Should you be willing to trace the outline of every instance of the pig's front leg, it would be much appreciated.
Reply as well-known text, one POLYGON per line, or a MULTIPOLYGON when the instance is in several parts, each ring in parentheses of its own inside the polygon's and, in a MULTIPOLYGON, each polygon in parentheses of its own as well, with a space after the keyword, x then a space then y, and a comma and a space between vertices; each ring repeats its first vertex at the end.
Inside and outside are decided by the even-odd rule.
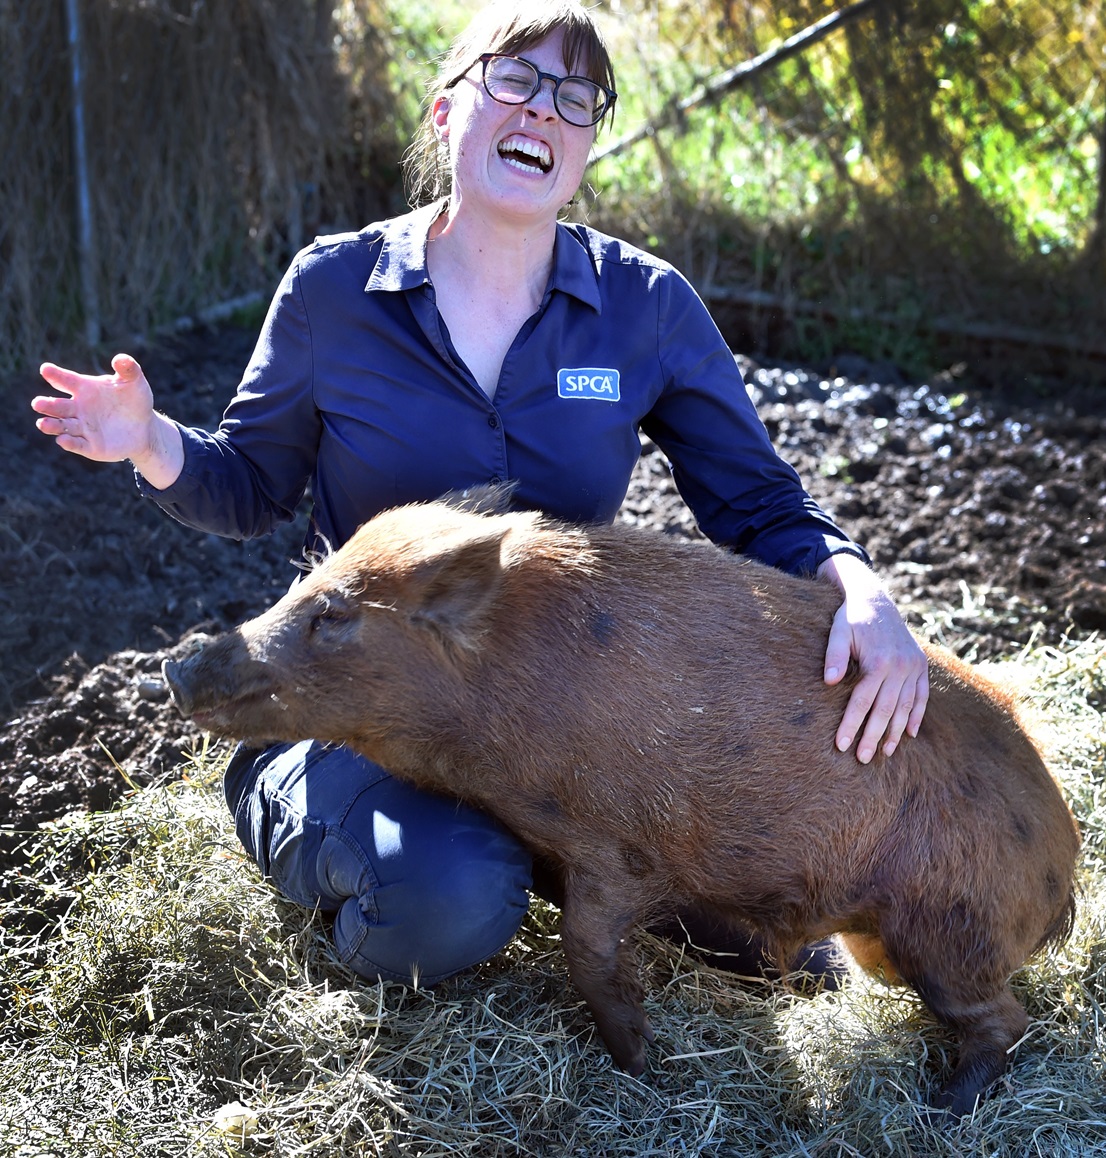
POLYGON ((601 1036, 617 1065, 631 1075, 638 1076, 645 1070, 645 1045, 655 1040, 642 1004, 643 992, 629 935, 637 925, 637 912, 625 904, 626 897, 613 896, 612 883, 572 874, 567 881, 561 928, 561 936, 570 975, 593 1015, 601 1036))

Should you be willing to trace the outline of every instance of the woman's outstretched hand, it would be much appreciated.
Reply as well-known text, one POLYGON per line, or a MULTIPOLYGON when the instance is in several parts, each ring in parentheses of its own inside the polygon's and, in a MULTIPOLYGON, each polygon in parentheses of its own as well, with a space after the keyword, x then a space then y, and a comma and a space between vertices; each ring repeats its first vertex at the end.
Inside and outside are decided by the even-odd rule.
POLYGON ((889 594, 872 571, 856 556, 838 553, 818 569, 839 587, 845 598, 832 623, 823 674, 827 684, 836 684, 844 677, 850 657, 858 661, 860 678, 853 690, 835 740, 838 750, 847 751, 856 739, 856 758, 863 764, 872 760, 881 744, 884 755, 891 756, 904 735, 917 736, 929 697, 928 659, 902 619, 889 594))
POLYGON ((35 424, 41 432, 53 437, 60 448, 98 462, 130 460, 151 485, 162 490, 176 480, 183 465, 183 445, 177 426, 154 410, 152 391, 139 364, 129 355, 120 353, 112 359, 112 375, 86 375, 46 362, 40 368, 41 375, 59 394, 34 397, 31 406, 40 415, 35 424))

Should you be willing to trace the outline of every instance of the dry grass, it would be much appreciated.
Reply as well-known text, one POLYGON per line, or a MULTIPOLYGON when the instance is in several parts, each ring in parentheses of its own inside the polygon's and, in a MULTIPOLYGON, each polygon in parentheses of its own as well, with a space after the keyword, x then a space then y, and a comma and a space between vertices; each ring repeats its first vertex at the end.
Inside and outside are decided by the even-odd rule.
POLYGON ((123 342, 251 290, 273 286, 291 255, 317 232, 362 225, 398 202, 396 162, 408 134, 390 65, 407 45, 396 34, 384 0, 347 0, 330 6, 306 0, 209 0, 205 4, 166 0, 91 0, 80 7, 91 237, 89 267, 105 349, 87 349, 80 267, 74 206, 78 187, 72 140, 72 99, 65 4, 22 4, 0 0, 0 152, 21 161, 0 171, 0 370, 15 370, 70 351, 103 358, 123 342))
POLYGON ((1106 1099, 1103 1082, 1106 988, 1106 744, 1101 713, 1106 699, 1106 649, 1096 640, 1026 655, 994 672, 1019 684, 1085 832, 1084 893, 1074 939, 1021 972, 1015 983, 1035 1019, 999 1092, 956 1128, 928 1120, 922 1102, 949 1066, 953 1044, 914 998, 857 980, 842 992, 803 998, 771 985, 743 986, 718 971, 694 967, 670 947, 648 938, 643 945, 650 1013, 659 1037, 644 1081, 615 1071, 564 971, 554 910, 537 905, 517 938, 497 960, 431 991, 359 983, 330 956, 323 918, 304 918, 260 881, 237 847, 217 789, 219 759, 200 753, 185 777, 135 793, 113 812, 72 816, 30 836, 31 861, 6 887, 0 932, 0 1084, 0 1152, 13 1158, 184 1155, 632 1156, 663 1155, 1092 1155, 1106 1150, 1106 1099))

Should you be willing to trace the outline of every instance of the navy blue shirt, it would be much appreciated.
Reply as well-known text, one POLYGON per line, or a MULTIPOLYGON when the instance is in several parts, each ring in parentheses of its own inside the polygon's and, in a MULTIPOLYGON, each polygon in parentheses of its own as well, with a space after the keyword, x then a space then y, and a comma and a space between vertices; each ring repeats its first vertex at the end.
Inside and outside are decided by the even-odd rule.
POLYGON ((501 480, 515 483, 514 504, 575 522, 613 521, 625 495, 640 448, 639 429, 655 441, 671 462, 677 486, 705 534, 715 542, 794 573, 812 572, 828 556, 842 550, 865 556, 805 492, 797 475, 776 453, 744 387, 733 357, 699 297, 678 271, 659 259, 582 225, 558 225, 550 281, 538 311, 521 328, 504 359, 494 399, 489 399, 457 354, 438 310, 426 263, 427 234, 440 209, 435 205, 358 231, 319 239, 296 256, 273 299, 253 356, 216 432, 181 427, 186 458, 180 479, 164 491, 138 484, 173 517, 196 528, 236 538, 255 537, 290 519, 309 484, 313 505, 313 547, 321 538, 336 548, 373 514, 395 505, 436 498, 453 489, 501 480))

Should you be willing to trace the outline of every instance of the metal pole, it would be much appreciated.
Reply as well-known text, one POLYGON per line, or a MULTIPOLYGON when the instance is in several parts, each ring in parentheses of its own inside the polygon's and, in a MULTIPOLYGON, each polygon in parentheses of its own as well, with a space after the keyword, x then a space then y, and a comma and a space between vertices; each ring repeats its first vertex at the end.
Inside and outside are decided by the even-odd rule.
POLYGON ((878 6, 884 0, 858 0, 852 4, 830 14, 792 36, 777 47, 712 78, 686 98, 671 102, 652 120, 633 132, 594 152, 589 163, 593 164, 605 158, 616 155, 631 146, 654 135, 658 129, 677 123, 685 113, 702 104, 715 102, 724 94, 736 88, 762 71, 774 67, 878 6))
POLYGON ((96 248, 93 228, 85 124, 83 48, 78 0, 66 0, 66 11, 71 82, 73 138, 78 226, 78 249, 81 288, 86 340, 91 348, 99 344, 101 333, 101 320, 96 275, 96 248))
MULTIPOLYGON (((1093 214, 1093 226, 1088 248, 1088 252, 1092 260, 1099 260, 1106 255, 1106 101, 1102 101, 1103 119, 1099 139, 1099 147, 1097 181, 1098 185, 1096 202, 1093 214)), ((1102 95, 1106 96, 1106 89, 1102 95)))

